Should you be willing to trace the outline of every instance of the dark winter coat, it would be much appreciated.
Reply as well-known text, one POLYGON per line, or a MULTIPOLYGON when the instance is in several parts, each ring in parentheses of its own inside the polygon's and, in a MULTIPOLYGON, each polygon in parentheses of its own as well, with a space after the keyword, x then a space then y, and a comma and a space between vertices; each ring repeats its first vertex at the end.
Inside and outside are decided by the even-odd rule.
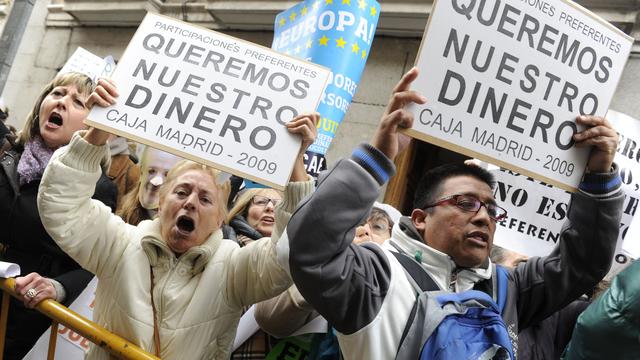
MULTIPOLYGON (((83 269, 72 259, 62 251, 46 232, 40 220, 37 204, 37 197, 40 179, 20 186, 18 180, 17 165, 22 153, 22 148, 15 148, 4 153, 0 159, 0 230, 0 242, 2 246, 0 253, 0 260, 20 264, 21 276, 34 272, 57 281, 65 288, 66 294, 64 304, 69 305, 81 292, 94 275, 83 269)), ((27 309, 16 299, 12 299, 10 308, 5 350, 5 359, 21 358, 33 345, 50 324, 50 320, 36 311, 27 309)), ((103 174, 96 186, 94 197, 115 210, 117 193, 117 187, 103 174)))

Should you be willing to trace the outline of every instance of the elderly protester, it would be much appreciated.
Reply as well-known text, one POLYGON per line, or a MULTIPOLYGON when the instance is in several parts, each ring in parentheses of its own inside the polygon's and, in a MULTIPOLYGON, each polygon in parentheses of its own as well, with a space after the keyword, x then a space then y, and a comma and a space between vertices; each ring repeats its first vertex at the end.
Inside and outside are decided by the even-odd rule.
MULTIPOLYGON (((67 73, 58 76, 45 86, 33 106, 15 146, 2 153, 0 165, 0 226, 2 230, 0 252, 0 260, 19 264, 24 275, 17 278, 15 290, 22 296, 20 300, 13 299, 10 306, 4 355, 4 359, 21 359, 51 323, 47 317, 32 309, 36 304, 45 299, 53 299, 66 305, 70 304, 86 286, 93 276, 62 251, 45 230, 41 222, 37 207, 36 198, 42 175, 54 150, 68 143, 74 132, 85 128, 83 121, 89 112, 86 101, 95 86, 89 77, 78 73, 67 73)), ((94 183, 86 189, 87 194, 114 208, 116 199, 116 188, 98 168, 96 175, 99 184, 94 183)), ((105 211, 111 210, 105 206, 105 211)))
MULTIPOLYGON (((288 275, 277 261, 275 247, 283 226, 298 202, 313 190, 313 182, 305 171, 302 158, 305 149, 315 138, 318 114, 297 116, 285 126, 290 132, 302 137, 302 146, 282 203, 275 209, 276 227, 271 238, 265 238, 241 249, 233 241, 224 241, 220 228, 224 219, 226 204, 225 194, 220 189, 218 171, 188 161, 182 162, 170 171, 160 191, 158 217, 152 221, 144 221, 136 226, 126 224, 120 217, 113 215, 102 205, 89 199, 88 194, 99 173, 99 165, 107 155, 107 133, 93 128, 83 135, 76 134, 68 146, 56 152, 45 173, 39 195, 39 207, 45 227, 60 246, 83 266, 96 274, 99 279, 93 319, 111 331, 164 359, 228 359, 243 306, 275 296, 292 284, 288 275)), ((91 99, 102 106, 115 103, 116 89, 109 81, 101 79, 91 99)), ((88 353, 88 359, 107 359, 110 355, 94 345, 88 353)))

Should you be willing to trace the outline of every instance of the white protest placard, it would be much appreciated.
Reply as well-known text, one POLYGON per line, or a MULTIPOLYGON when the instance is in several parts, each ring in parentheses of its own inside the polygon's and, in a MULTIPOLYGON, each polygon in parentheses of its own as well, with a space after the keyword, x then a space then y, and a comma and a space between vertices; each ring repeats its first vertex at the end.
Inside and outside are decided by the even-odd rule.
POLYGON ((149 13, 145 17, 128 46, 112 78, 117 85, 120 96, 116 105, 108 108, 95 107, 88 117, 88 124, 189 159, 200 162, 278 189, 283 189, 293 168, 294 160, 300 149, 300 138, 288 133, 284 124, 301 112, 314 112, 320 100, 329 75, 329 69, 275 52, 267 48, 170 18, 149 13))
POLYGON ((607 113, 607 118, 618 132, 620 141, 616 154, 615 161, 620 168, 621 177, 626 196, 621 227, 621 232, 624 237, 624 241, 621 249, 630 255, 634 258, 640 258, 640 213, 638 210, 640 203, 640 120, 631 117, 625 114, 611 110, 607 113))
MULTIPOLYGON (((497 183, 493 194, 497 202, 508 211, 508 217, 497 224, 494 240, 495 244, 529 256, 544 256, 550 253, 560 239, 560 233, 567 217, 571 193, 525 176, 503 169, 494 171, 497 183)), ((607 118, 620 135, 620 143, 614 160, 619 167, 625 199, 622 208, 622 216, 612 272, 614 273, 630 262, 630 256, 635 259, 639 254, 633 251, 640 242, 639 233, 634 234, 630 225, 640 217, 638 210, 640 199, 640 121, 614 111, 608 111, 607 118)))
POLYGON ((623 244, 623 250, 628 253, 634 258, 640 258, 640 215, 633 218, 631 225, 629 225, 627 234, 628 236, 623 244))
POLYGON ((570 191, 576 190, 585 168, 589 150, 574 148, 572 135, 582 129, 574 122, 579 114, 605 115, 631 49, 632 39, 608 23, 571 1, 436 0, 434 4, 416 63, 421 73, 412 86, 428 99, 427 104, 410 106, 415 118, 413 128, 407 131, 409 135, 470 156, 528 175, 570 191))
POLYGON ((58 74, 62 74, 70 72, 77 72, 85 74, 95 82, 96 82, 98 78, 105 77, 110 77, 115 69, 115 61, 110 55, 103 59, 81 47, 78 47, 59 72, 58 74))

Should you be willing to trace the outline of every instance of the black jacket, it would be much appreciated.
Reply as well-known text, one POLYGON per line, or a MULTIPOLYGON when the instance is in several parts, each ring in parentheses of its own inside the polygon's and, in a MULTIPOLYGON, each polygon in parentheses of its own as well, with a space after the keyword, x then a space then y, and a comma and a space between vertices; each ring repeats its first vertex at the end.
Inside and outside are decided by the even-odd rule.
MULTIPOLYGON (((47 233, 41 223, 37 206, 37 196, 40 180, 35 180, 20 187, 18 180, 17 165, 22 152, 22 148, 15 148, 4 153, 0 159, 0 230, 0 241, 4 247, 0 255, 0 260, 20 264, 22 276, 35 272, 58 281, 64 286, 66 293, 65 305, 69 305, 82 291, 94 275, 82 268, 56 245, 47 233)), ((24 308, 22 302, 12 299, 7 334, 7 344, 4 358, 21 358, 21 354, 29 350, 37 339, 46 329, 50 322, 47 318, 35 311, 24 308)), ((117 193, 117 187, 103 174, 96 186, 94 197, 115 210, 117 193)))

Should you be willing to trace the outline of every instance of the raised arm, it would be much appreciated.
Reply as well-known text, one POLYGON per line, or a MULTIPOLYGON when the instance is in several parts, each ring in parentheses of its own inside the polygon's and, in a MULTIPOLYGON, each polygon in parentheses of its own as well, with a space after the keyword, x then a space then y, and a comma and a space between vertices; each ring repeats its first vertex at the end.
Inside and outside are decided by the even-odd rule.
POLYGON ((95 184, 101 174, 100 163, 108 158, 108 149, 106 145, 94 146, 85 141, 80 134, 76 133, 68 146, 61 148, 55 152, 42 178, 38 196, 38 207, 42 222, 47 231, 60 247, 64 251, 84 268, 97 275, 110 274, 127 244, 124 239, 129 238, 125 233, 133 231, 134 227, 126 224, 118 217, 111 213, 111 209, 99 201, 91 199, 95 184))
POLYGON ((271 299, 256 304, 254 318, 262 330, 278 338, 288 337, 298 330, 304 325, 319 316, 318 312, 302 297, 297 288, 293 285, 281 294, 271 299))
MULTIPOLYGON (((112 214, 111 209, 100 202, 91 199, 96 183, 102 174, 101 165, 109 160, 109 152, 106 143, 109 134, 96 129, 91 129, 86 132, 79 132, 74 135, 69 145, 59 149, 55 152, 43 176, 38 195, 38 207, 42 222, 46 230, 61 248, 84 268, 99 276, 107 276, 112 273, 120 257, 128 245, 125 239, 129 238, 128 233, 134 231, 135 227, 126 224, 118 217, 112 214)), ((101 79, 88 101, 89 108, 95 103, 106 105, 114 102, 115 88, 110 82, 101 79)))
POLYGON ((289 219, 299 203, 314 190, 314 183, 312 178, 306 174, 303 162, 304 151, 315 139, 317 132, 317 125, 319 118, 318 113, 300 115, 286 125, 290 132, 301 136, 302 141, 300 150, 296 158, 290 181, 285 189, 283 200, 275 209, 275 225, 271 238, 263 238, 244 247, 235 252, 235 257, 231 263, 234 269, 228 272, 229 276, 228 282, 234 284, 234 290, 230 294, 232 303, 240 304, 244 306, 268 299, 282 292, 292 284, 285 266, 277 259, 276 246, 289 219))
POLYGON ((549 256, 541 258, 534 258, 517 267, 514 274, 519 293, 518 300, 519 328, 521 330, 540 321, 594 287, 609 271, 613 258, 617 241, 624 197, 618 170, 613 161, 618 142, 616 133, 606 119, 598 117, 580 116, 577 122, 587 126, 586 130, 574 136, 577 146, 593 146, 588 164, 588 168, 577 193, 572 195, 566 222, 561 233, 559 243, 549 256))
POLYGON ((378 314, 390 282, 390 270, 388 261, 382 249, 376 246, 358 246, 352 244, 356 227, 366 219, 372 205, 379 195, 381 186, 394 174, 395 170, 392 160, 407 142, 405 137, 399 133, 399 129, 411 127, 413 119, 411 113, 403 109, 409 102, 424 103, 425 99, 408 88, 417 75, 417 69, 412 69, 400 81, 396 87, 371 144, 362 145, 355 149, 350 159, 341 160, 329 171, 321 174, 316 191, 294 213, 286 230, 290 251, 290 267, 293 280, 305 299, 339 331, 345 334, 351 334, 369 323, 378 314))

